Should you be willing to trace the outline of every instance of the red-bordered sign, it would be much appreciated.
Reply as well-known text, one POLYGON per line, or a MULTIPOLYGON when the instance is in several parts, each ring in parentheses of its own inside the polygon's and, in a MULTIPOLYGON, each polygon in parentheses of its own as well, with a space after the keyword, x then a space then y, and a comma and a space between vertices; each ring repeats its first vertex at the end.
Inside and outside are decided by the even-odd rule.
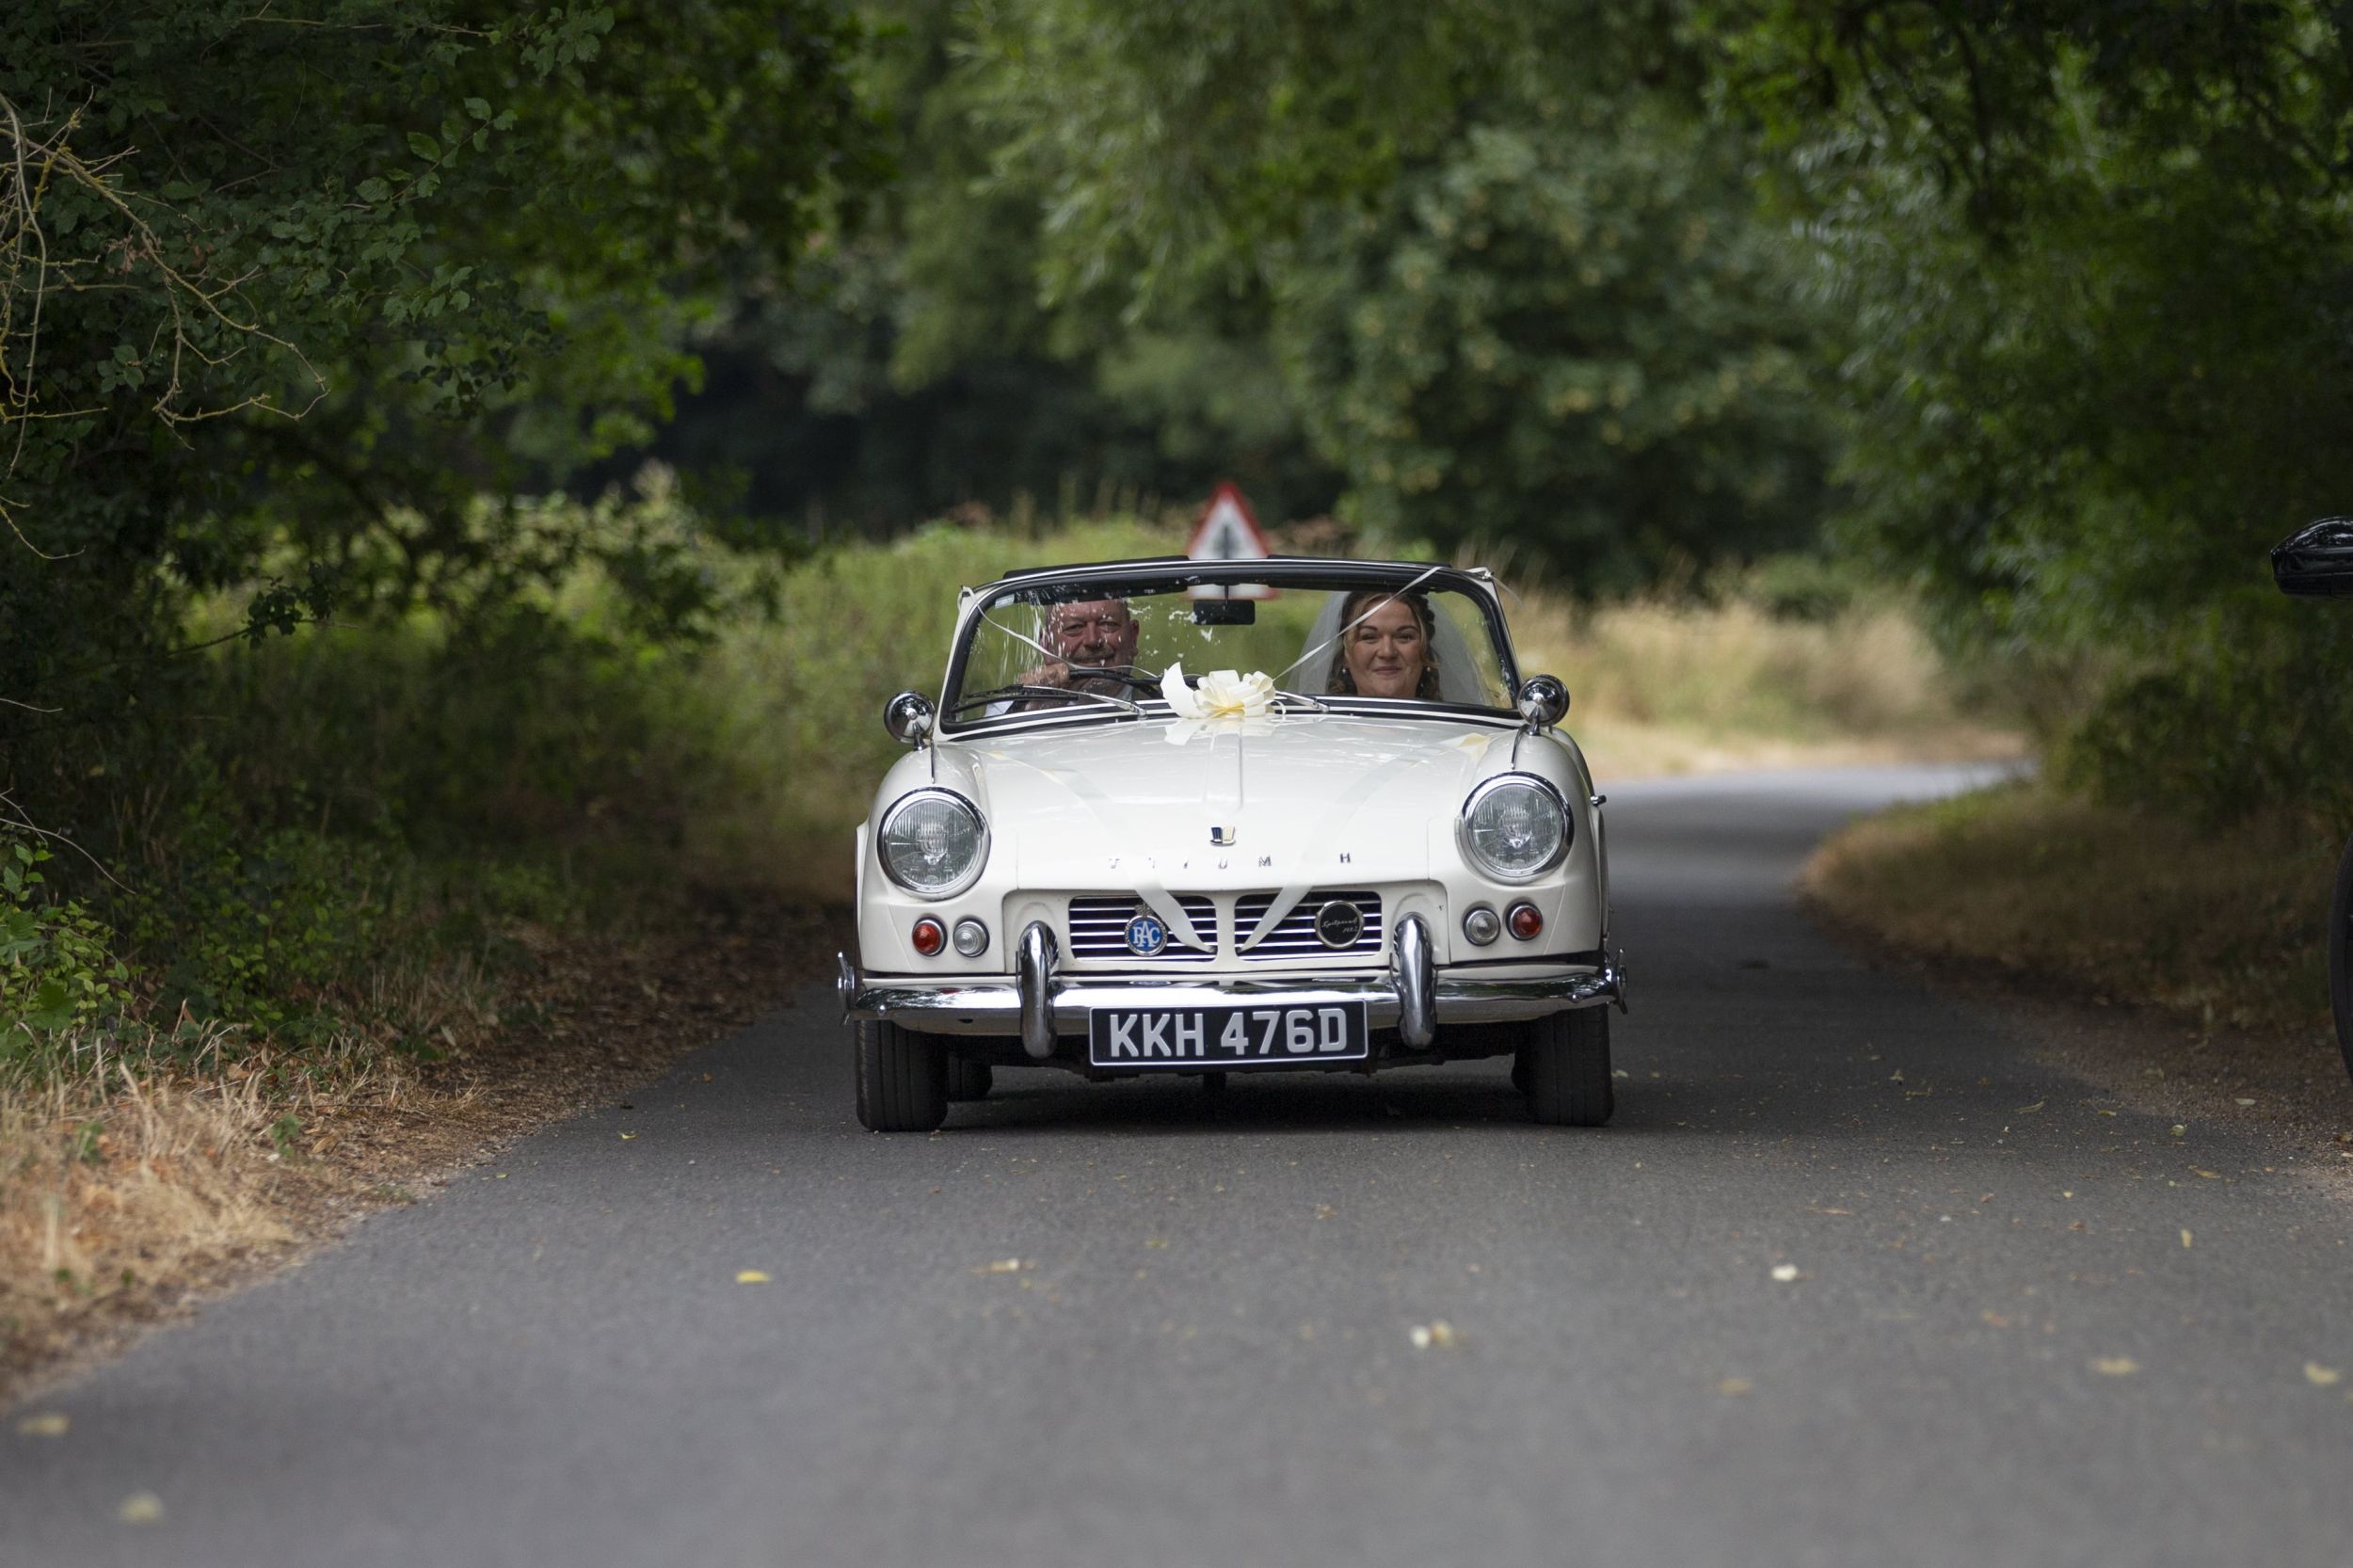
POLYGON ((1198 560, 1266 559, 1272 554, 1271 545, 1240 488, 1228 481, 1217 485, 1186 550, 1187 557, 1198 560))
MULTIPOLYGON (((1215 488, 1186 550, 1187 557, 1197 560, 1263 560, 1273 554, 1270 542, 1254 516, 1242 492, 1231 482, 1221 482, 1215 488)), ((1214 588, 1193 590, 1193 597, 1274 598, 1272 587, 1237 585, 1221 591, 1214 588)))

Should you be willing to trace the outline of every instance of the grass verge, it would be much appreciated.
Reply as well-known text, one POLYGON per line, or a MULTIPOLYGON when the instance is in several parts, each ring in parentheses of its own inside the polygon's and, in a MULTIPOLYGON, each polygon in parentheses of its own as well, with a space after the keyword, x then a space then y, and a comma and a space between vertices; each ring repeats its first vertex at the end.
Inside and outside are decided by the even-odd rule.
POLYGON ((378 980, 412 988, 407 1006, 434 1013, 441 1049, 429 1058, 355 1032, 294 1052, 207 1025, 176 1041, 168 1032, 74 1034, 56 1071, 0 1079, 0 1405, 207 1293, 263 1272, 370 1211, 411 1199, 448 1172, 551 1120, 624 1094, 688 1049, 742 1026, 780 1000, 792 975, 813 973, 840 939, 839 918, 811 906, 768 902, 709 904, 634 935, 509 931, 528 952, 491 976, 463 964, 378 980))
POLYGON ((2046 1016, 2038 1030, 2073 1067, 2180 1118, 2215 1113, 2268 1117, 2304 1134, 2333 1161, 2353 1136, 2353 1100, 2328 1009, 2324 930, 2340 842, 2326 825, 2302 813, 2274 813, 2215 829, 2153 812, 2107 807, 2033 779, 1863 818, 1825 842, 1804 869, 1800 888, 1810 906, 1834 928, 1963 982, 1992 980, 2008 999, 2076 1010, 2077 1017, 2046 1016), (2088 1028, 2080 1014, 2113 1015, 2109 1028, 2088 1028))

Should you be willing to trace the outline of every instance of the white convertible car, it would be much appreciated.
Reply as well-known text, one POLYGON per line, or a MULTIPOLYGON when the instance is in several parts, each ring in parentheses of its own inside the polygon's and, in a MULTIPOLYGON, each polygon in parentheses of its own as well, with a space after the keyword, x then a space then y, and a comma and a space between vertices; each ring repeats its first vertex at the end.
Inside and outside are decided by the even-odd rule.
POLYGON ((1613 1110, 1607 1003, 1625 1004, 1623 960, 1610 947, 1602 804, 1578 746, 1556 728, 1569 702, 1558 680, 1519 673, 1490 573, 1435 565, 1279 558, 1250 562, 1128 561, 1024 571, 963 594, 941 696, 895 696, 884 722, 912 750, 887 773, 857 839, 858 963, 840 958, 840 993, 854 1036, 857 1113, 871 1130, 931 1130, 954 1100, 984 1096, 996 1064, 1052 1066, 1094 1080, 1176 1073, 1221 1090, 1234 1071, 1351 1071, 1513 1054, 1513 1077, 1538 1122, 1598 1126, 1613 1110))

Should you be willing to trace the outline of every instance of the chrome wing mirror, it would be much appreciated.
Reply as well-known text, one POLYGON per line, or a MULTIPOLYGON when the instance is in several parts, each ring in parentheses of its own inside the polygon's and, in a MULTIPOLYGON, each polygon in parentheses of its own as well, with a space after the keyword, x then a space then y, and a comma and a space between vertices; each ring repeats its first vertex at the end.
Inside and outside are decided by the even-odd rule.
POLYGON ((1547 728, 1558 723, 1570 708, 1570 696, 1563 682, 1551 675, 1536 674, 1522 680, 1516 707, 1531 728, 1538 729, 1547 728))
POLYGON ((894 740, 908 746, 920 745, 931 733, 935 719, 935 709, 931 700, 917 692, 904 691, 887 700, 882 716, 885 728, 894 740))

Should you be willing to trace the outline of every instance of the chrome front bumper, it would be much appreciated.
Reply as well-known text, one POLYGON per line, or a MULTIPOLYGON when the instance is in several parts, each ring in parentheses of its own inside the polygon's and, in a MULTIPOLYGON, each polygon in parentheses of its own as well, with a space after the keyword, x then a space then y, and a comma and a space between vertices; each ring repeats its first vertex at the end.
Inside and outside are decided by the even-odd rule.
POLYGON ((1625 985, 1622 957, 1538 976, 1502 977, 1436 973, 1431 960, 1427 929, 1416 915, 1399 920, 1392 946, 1396 960, 1387 973, 1358 975, 1226 975, 1182 978, 1059 978, 1053 935, 1040 922, 1026 928, 1016 945, 1016 976, 1012 979, 927 981, 909 977, 861 977, 845 955, 839 955, 838 989, 846 1019, 890 1019, 925 1033, 1020 1036, 1030 1057, 1042 1061, 1052 1055, 1058 1036, 1084 1034, 1091 1009, 1109 1007, 1186 1008, 1242 1004, 1295 1006, 1363 1001, 1371 1028, 1395 1028, 1409 1048, 1428 1048, 1439 1024, 1515 1021, 1610 1002, 1625 1009, 1625 985))

